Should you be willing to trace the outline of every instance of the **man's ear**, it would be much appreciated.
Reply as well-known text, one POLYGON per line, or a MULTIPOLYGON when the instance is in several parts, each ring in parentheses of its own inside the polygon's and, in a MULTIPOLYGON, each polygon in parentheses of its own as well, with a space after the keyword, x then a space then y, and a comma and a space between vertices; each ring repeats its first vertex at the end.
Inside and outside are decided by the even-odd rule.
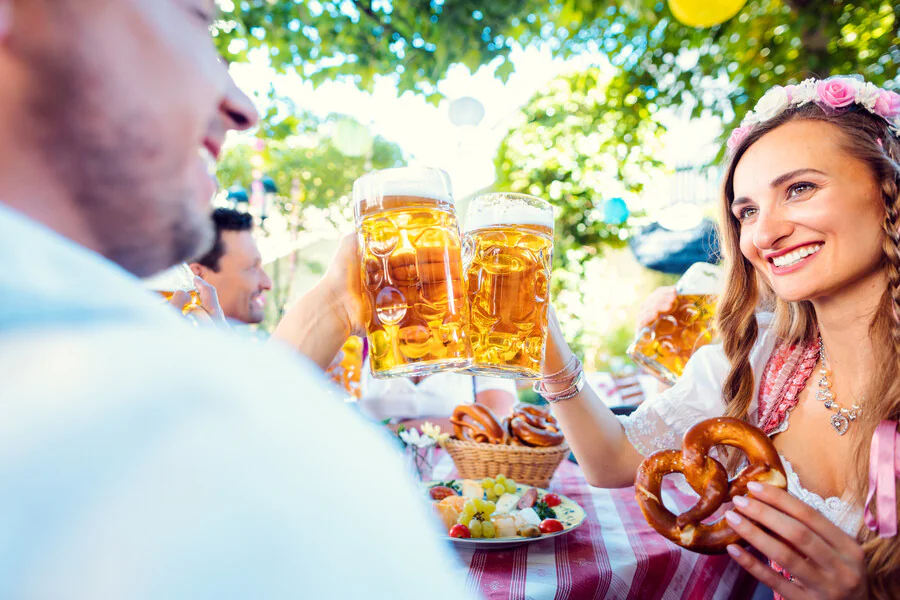
MULTIPOLYGON (((204 266, 199 263, 194 262, 189 264, 191 270, 195 276, 200 277, 205 280, 205 277, 204 277, 206 269, 204 266)), ((1 3, 5 0, 0 0, 1 3)))
POLYGON ((13 14, 13 0, 0 0, 0 44, 4 41, 11 30, 13 14))

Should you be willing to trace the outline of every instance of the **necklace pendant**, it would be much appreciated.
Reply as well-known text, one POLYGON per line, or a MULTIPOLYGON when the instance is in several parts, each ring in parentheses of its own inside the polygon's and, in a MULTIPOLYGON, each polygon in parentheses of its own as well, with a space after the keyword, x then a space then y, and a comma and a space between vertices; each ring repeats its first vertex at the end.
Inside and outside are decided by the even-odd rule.
POLYGON ((832 427, 836 432, 839 436, 843 436, 847 431, 849 427, 849 422, 848 418, 839 412, 835 412, 831 417, 830 422, 832 427))
POLYGON ((836 405, 833 401, 829 399, 830 400, 825 401, 824 405, 826 409, 831 409, 836 407, 836 405))
POLYGON ((831 384, 827 377, 823 375, 818 384, 819 388, 824 388, 826 389, 831 387, 831 384))
POLYGON ((831 391, 827 389, 821 389, 817 391, 815 396, 817 400, 822 401, 828 400, 833 398, 833 395, 831 391))

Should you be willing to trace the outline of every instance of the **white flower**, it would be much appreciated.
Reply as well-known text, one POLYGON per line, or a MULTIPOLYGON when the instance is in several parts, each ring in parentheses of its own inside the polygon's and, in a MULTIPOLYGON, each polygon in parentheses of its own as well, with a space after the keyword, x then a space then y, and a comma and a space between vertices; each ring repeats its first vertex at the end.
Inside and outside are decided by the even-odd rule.
POLYGON ((422 425, 422 433, 439 443, 446 442, 449 438, 449 433, 441 433, 441 427, 425 421, 422 425))
POLYGON ((856 101, 859 104, 863 106, 869 111, 873 111, 876 103, 880 95, 881 90, 875 85, 870 82, 866 82, 857 88, 856 101))
POLYGON ((753 126, 760 123, 760 119, 754 111, 749 111, 741 121, 741 127, 753 126))
POLYGON ((801 106, 807 103, 815 101, 818 97, 818 93, 817 88, 818 80, 813 78, 809 78, 797 85, 792 95, 791 103, 795 105, 801 106))
POLYGON ((436 441, 433 438, 420 434, 418 430, 414 429, 410 429, 399 432, 399 436, 406 445, 419 447, 422 448, 435 445, 436 441))
POLYGON ((761 121, 766 121, 776 116, 785 110, 790 103, 790 99, 786 90, 781 86, 774 86, 766 92, 762 98, 757 103, 754 112, 761 121))

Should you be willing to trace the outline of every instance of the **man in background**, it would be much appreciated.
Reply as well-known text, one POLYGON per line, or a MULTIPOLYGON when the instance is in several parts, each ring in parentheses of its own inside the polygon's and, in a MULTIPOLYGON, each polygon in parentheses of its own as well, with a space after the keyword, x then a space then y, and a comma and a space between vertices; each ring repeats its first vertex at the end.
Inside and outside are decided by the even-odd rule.
POLYGON ((193 273, 215 288, 222 311, 227 319, 247 324, 257 324, 263 322, 265 315, 265 292, 272 288, 272 281, 263 269, 261 255, 253 235, 253 217, 249 214, 225 208, 218 208, 213 211, 212 219, 215 227, 215 240, 211 249, 204 256, 189 264, 193 273))
MULTIPOLYGON (((0 0, 0 272, 0 400, 0 490, 0 598, 130 599, 330 598, 453 599, 467 596, 445 549, 390 443, 329 396, 320 370, 297 354, 273 344, 250 344, 228 333, 193 327, 147 292, 139 279, 207 251, 213 240, 207 158, 219 156, 227 131, 253 127, 258 116, 220 61, 209 32, 217 11, 213 0, 0 0)), ((317 339, 321 322, 343 338, 363 326, 345 307, 355 302, 349 286, 325 287, 308 332, 317 339)), ((331 270, 330 281, 358 281, 358 274, 342 266, 331 270)))

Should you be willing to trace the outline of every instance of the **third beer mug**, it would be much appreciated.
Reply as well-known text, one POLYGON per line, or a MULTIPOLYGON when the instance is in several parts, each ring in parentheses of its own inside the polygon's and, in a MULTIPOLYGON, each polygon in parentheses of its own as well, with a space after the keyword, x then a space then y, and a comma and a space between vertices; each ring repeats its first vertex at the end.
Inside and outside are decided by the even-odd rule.
POLYGON ((706 263, 694 263, 676 284, 676 300, 671 312, 659 316, 655 322, 640 331, 637 338, 626 351, 630 357, 659 379, 671 385, 680 377, 687 362, 696 350, 712 341, 715 335, 714 323, 715 305, 720 292, 722 276, 718 268, 706 263))
POLYGON ((552 256, 554 219, 551 205, 540 199, 522 194, 496 193, 479 196, 472 201, 466 213, 463 259, 466 272, 471 317, 470 338, 473 354, 473 365, 468 372, 492 376, 535 379, 540 377, 548 325, 549 289, 552 256))
POLYGON ((354 183, 353 192, 362 271, 362 289, 369 313, 367 328, 372 372, 375 377, 416 376, 441 370, 465 368, 471 364, 471 351, 467 336, 468 323, 462 274, 459 228, 453 205, 449 177, 442 170, 422 168, 398 168, 379 171, 363 176, 354 183))

